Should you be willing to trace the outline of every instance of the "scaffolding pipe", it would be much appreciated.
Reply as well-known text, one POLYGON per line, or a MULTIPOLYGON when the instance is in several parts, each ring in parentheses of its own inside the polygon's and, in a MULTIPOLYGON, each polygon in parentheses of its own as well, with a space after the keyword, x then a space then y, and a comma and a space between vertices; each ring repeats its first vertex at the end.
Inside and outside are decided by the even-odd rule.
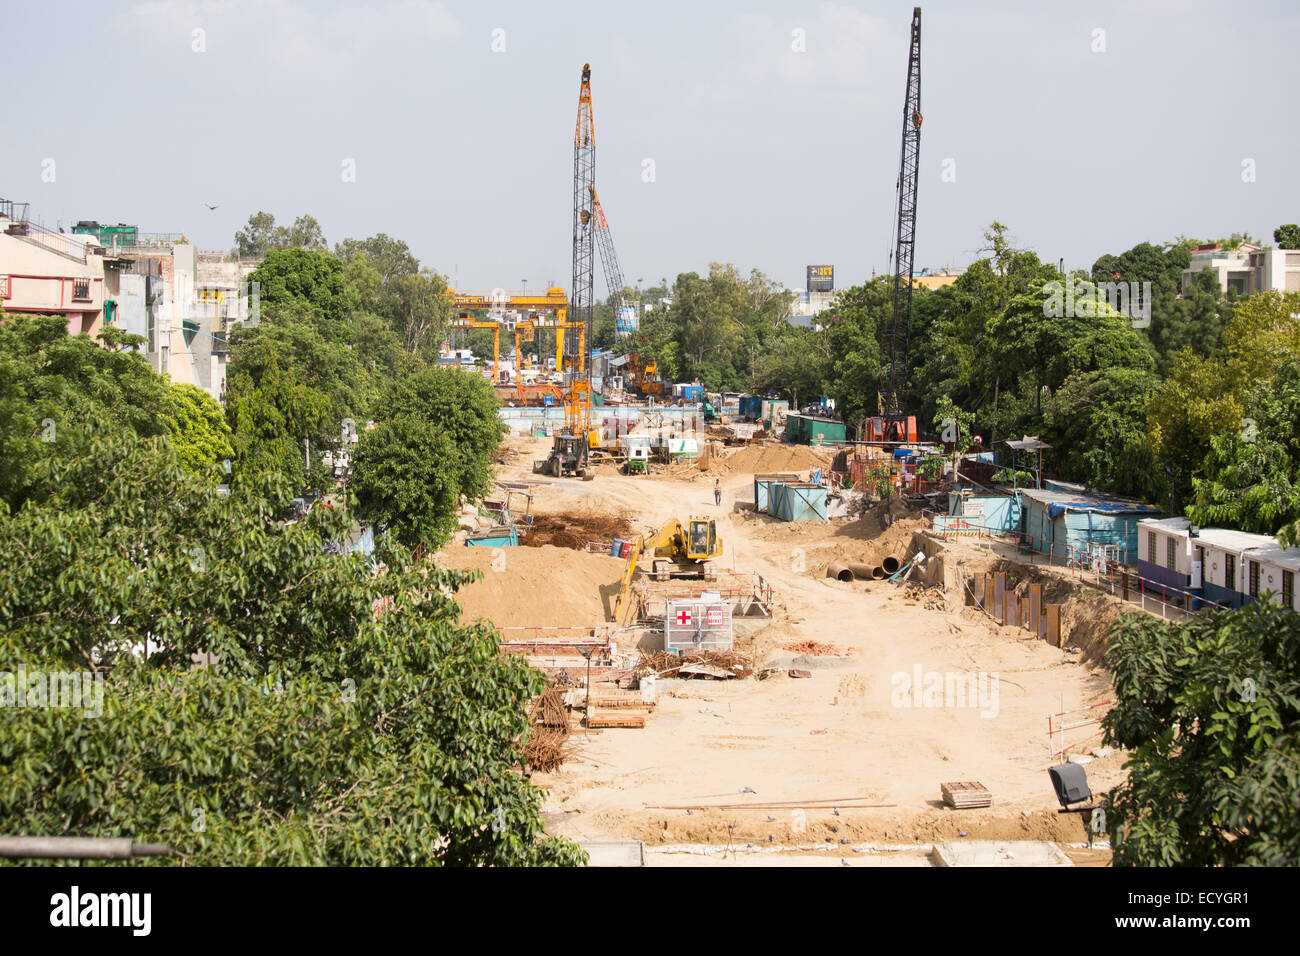
POLYGON ((126 859, 149 856, 171 856, 174 852, 169 845, 136 843, 130 838, 41 837, 21 836, 0 836, 0 858, 79 859, 126 859))

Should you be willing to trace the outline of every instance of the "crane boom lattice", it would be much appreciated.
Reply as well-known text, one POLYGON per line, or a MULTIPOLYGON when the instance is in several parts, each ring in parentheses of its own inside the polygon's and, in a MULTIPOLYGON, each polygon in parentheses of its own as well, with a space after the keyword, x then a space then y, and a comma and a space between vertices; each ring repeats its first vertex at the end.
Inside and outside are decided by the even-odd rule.
MULTIPOLYGON (((572 284, 572 321, 584 323, 587 341, 591 339, 594 301, 594 251, 595 216, 593 206, 595 153, 594 122, 590 81, 591 69, 589 64, 583 64, 574 145, 572 284)), ((564 352, 567 361, 577 368, 580 358, 576 353, 579 344, 567 337, 564 352)))
POLYGON ((921 8, 915 7, 912 19, 907 83, 903 114, 903 126, 899 175, 898 179, 897 236, 894 257, 894 278, 889 346, 889 368, 882 412, 887 418, 896 420, 902 416, 905 387, 907 383, 912 315, 914 252, 920 137, 922 118, 920 109, 921 87, 920 53, 921 37, 921 8))

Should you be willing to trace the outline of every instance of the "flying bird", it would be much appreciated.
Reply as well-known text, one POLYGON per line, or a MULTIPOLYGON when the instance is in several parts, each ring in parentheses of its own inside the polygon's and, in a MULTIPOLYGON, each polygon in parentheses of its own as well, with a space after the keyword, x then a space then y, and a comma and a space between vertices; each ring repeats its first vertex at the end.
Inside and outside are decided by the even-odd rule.
POLYGON ((218 208, 219 204, 215 203, 210 203, 204 202, 205 205, 210 211, 218 208))

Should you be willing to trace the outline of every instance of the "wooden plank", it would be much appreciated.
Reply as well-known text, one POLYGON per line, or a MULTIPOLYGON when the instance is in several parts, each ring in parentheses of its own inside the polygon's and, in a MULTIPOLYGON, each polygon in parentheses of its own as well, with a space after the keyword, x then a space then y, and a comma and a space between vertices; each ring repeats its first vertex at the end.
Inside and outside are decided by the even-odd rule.
POLYGON ((615 712, 605 712, 593 711, 586 719, 587 728, 630 728, 637 729, 644 728, 646 721, 646 715, 615 712))

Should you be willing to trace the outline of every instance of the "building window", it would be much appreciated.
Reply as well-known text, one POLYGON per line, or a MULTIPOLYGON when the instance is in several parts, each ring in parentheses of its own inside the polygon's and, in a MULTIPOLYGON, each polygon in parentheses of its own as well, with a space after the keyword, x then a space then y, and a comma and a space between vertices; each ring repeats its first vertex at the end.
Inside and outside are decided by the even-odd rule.
POLYGON ((1166 540, 1166 547, 1167 567, 1171 570, 1176 570, 1176 540, 1171 537, 1166 540))
POLYGON ((1283 605, 1288 608, 1294 609, 1294 574, 1292 571, 1282 570, 1282 593, 1283 605))
POLYGON ((1258 597, 1259 589, 1259 585, 1260 563, 1252 560, 1249 564, 1249 594, 1253 597, 1258 597))
POLYGON ((1147 538, 1147 549, 1148 555, 1147 559, 1149 564, 1156 564, 1156 536, 1154 531, 1148 531, 1147 538))
POLYGON ((73 292, 72 297, 74 301, 84 301, 90 299, 90 280, 87 278, 77 279, 73 278, 73 292))
POLYGON ((1225 574, 1224 583, 1226 587, 1232 590, 1236 590, 1235 570, 1235 555, 1225 554, 1225 574))

